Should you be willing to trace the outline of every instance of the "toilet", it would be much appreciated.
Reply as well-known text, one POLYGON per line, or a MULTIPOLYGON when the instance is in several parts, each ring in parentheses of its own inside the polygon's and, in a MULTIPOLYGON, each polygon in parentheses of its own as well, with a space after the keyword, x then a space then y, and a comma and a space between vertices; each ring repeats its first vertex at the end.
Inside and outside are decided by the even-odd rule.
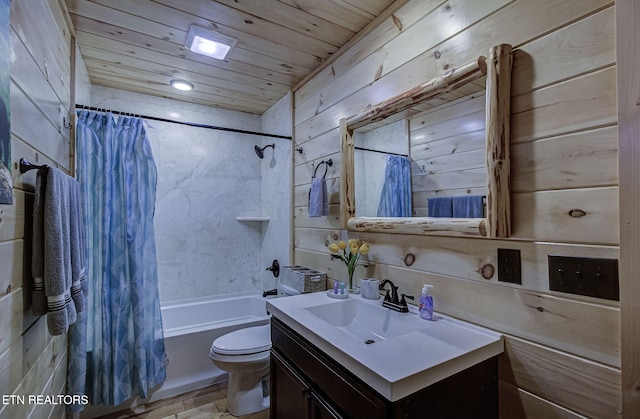
MULTIPOLYGON (((260 326, 254 326, 234 331, 219 337, 213 341, 209 353, 209 357, 218 368, 229 373, 227 392, 227 411, 235 416, 241 416, 261 411, 270 407, 269 386, 269 375, 271 340, 270 324, 260 326)), ((277 287, 277 298, 295 295, 299 295, 300 291, 281 283, 277 287)))
POLYGON ((257 412, 269 408, 269 371, 271 340, 270 331, 270 325, 266 325, 250 327, 234 331, 224 335, 214 340, 211 346, 209 355, 213 363, 219 368, 229 373, 227 395, 227 411, 235 416, 241 416, 257 412))

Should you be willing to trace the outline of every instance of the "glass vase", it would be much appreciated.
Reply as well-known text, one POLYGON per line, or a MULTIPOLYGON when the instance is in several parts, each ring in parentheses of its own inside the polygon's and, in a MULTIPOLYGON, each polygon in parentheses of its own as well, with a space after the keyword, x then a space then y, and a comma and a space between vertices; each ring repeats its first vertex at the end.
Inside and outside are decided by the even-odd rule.
POLYGON ((359 292, 359 287, 355 286, 354 283, 354 278, 355 266, 351 266, 347 265, 348 271, 348 292, 352 294, 358 294, 359 292))

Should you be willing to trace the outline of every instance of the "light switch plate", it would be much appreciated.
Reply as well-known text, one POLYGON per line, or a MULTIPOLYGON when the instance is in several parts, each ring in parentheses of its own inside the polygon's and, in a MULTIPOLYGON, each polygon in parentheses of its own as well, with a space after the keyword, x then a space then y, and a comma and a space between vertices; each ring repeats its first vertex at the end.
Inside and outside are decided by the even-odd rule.
POLYGON ((560 256, 556 255, 548 255, 549 275, 549 286, 550 290, 619 301, 618 259, 610 259, 560 256))
POLYGON ((521 275, 521 266, 520 249, 501 249, 497 249, 498 255, 498 281, 518 284, 522 284, 521 275))

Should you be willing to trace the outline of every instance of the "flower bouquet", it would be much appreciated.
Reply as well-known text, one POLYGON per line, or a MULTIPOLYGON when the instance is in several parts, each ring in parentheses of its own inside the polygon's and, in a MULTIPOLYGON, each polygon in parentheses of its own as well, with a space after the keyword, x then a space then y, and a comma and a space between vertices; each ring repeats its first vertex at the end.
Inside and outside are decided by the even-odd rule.
POLYGON ((330 243, 329 248, 332 257, 343 261, 347 265, 349 291, 354 292, 353 280, 353 276, 356 266, 361 265, 367 267, 367 263, 360 262, 361 256, 368 254, 370 248, 368 244, 362 242, 358 239, 350 239, 347 243, 340 241, 336 243, 330 243))

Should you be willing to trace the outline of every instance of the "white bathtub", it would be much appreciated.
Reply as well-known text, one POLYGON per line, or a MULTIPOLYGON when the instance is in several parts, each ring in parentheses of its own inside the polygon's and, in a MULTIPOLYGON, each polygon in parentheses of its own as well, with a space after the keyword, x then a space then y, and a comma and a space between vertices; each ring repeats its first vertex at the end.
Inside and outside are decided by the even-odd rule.
POLYGON ((217 368, 209 358, 209 351, 212 341, 222 335, 241 328, 267 324, 269 323, 265 300, 259 292, 246 292, 218 296, 194 298, 165 303, 161 306, 165 341, 165 349, 168 359, 166 381, 152 395, 153 400, 165 398, 227 380, 227 373, 217 368))

